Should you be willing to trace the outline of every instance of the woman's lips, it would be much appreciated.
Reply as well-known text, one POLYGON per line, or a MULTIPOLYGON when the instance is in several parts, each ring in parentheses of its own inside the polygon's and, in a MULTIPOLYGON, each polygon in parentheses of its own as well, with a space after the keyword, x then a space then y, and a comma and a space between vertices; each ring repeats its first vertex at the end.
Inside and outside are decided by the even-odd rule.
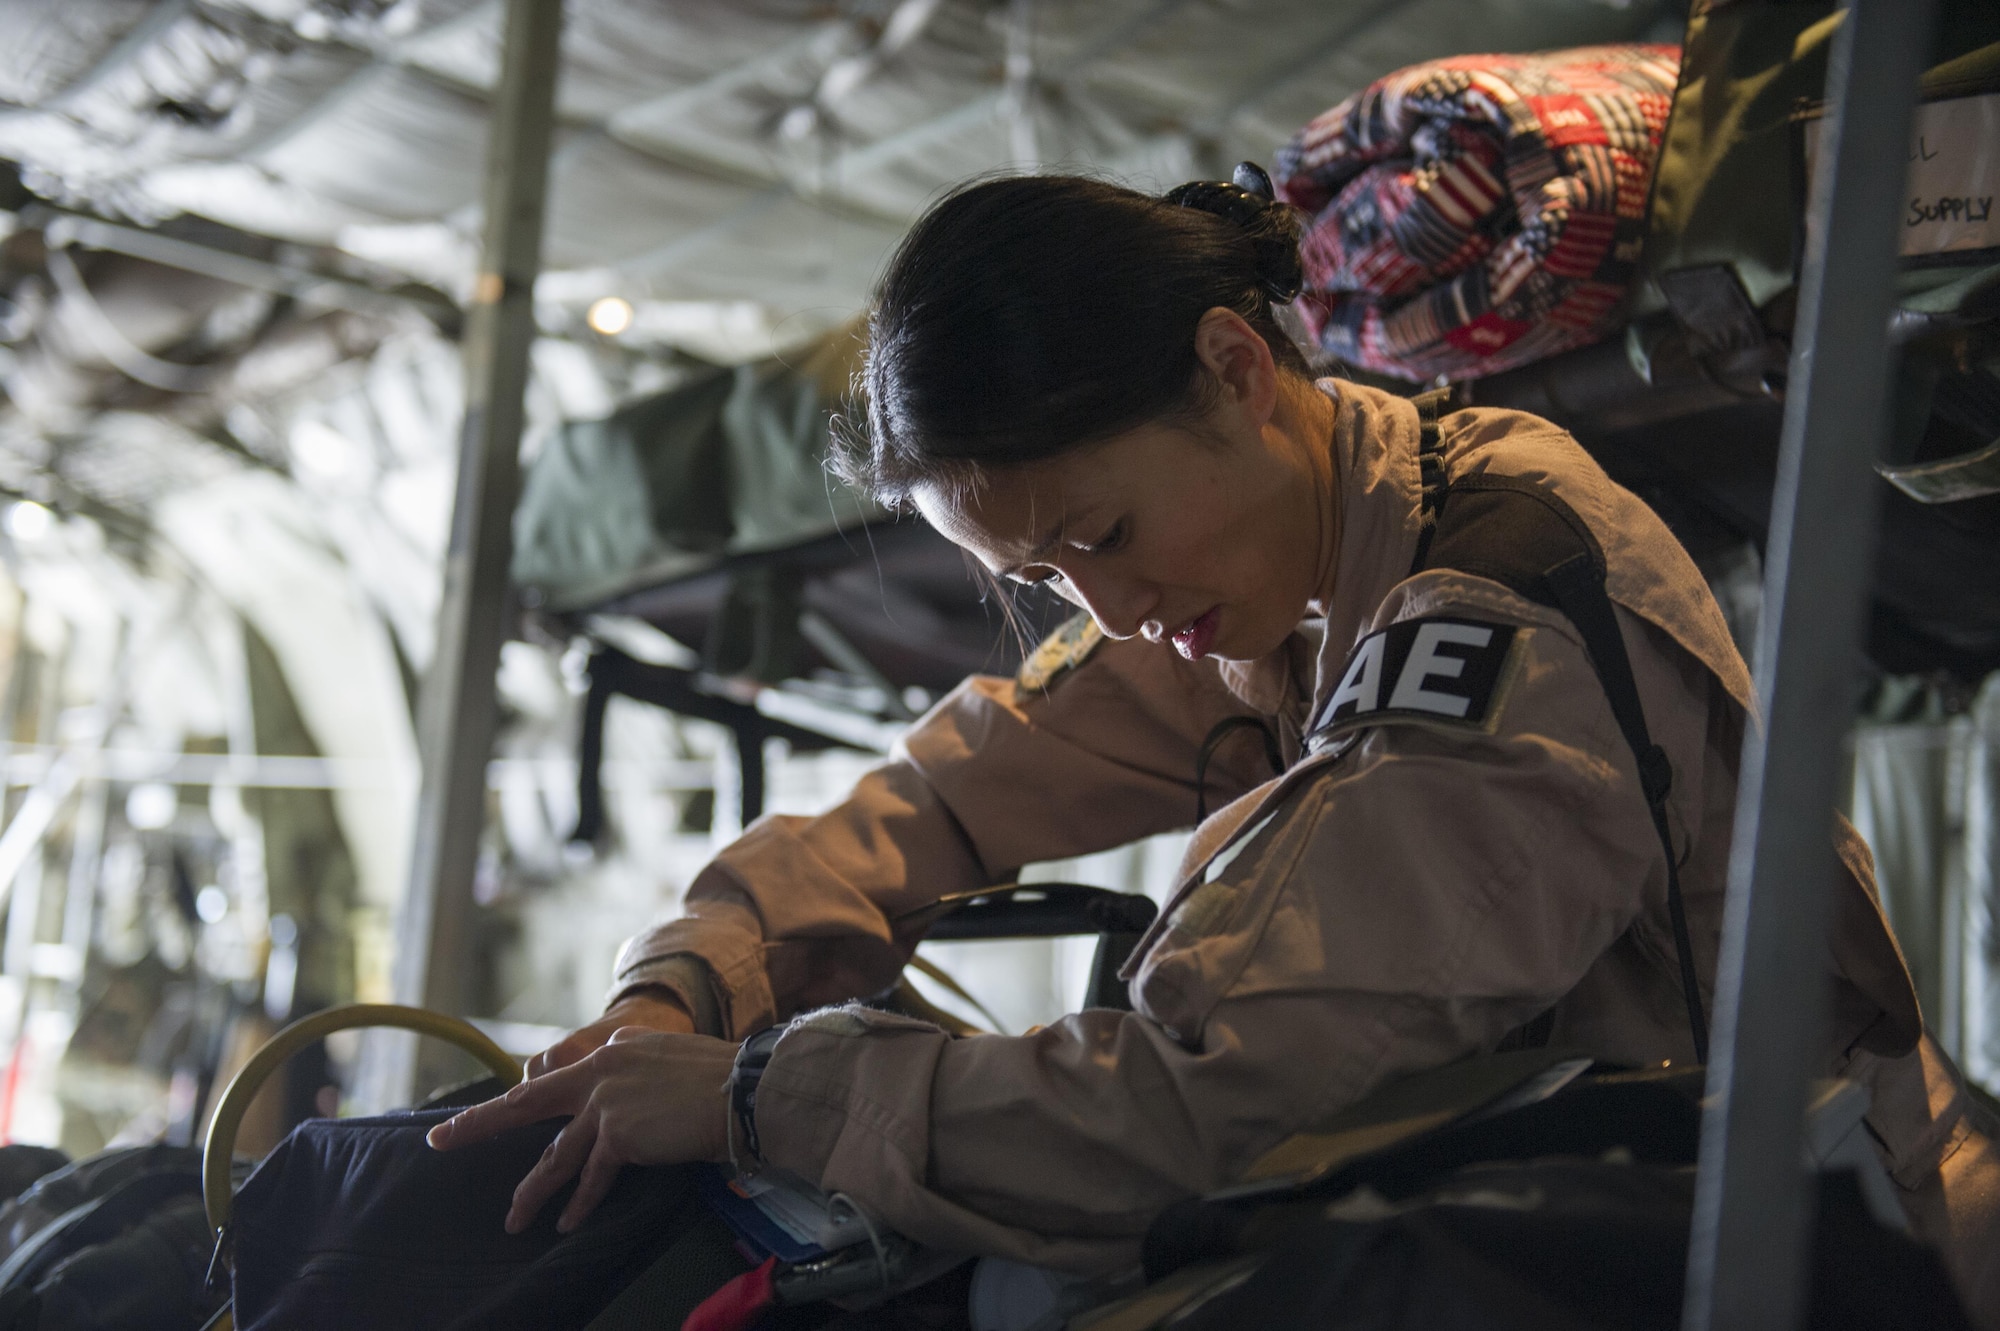
POLYGON ((1213 607, 1188 625, 1174 632, 1171 639, 1177 651, 1186 659, 1192 662, 1198 661, 1208 654, 1214 641, 1219 623, 1220 607, 1213 607))

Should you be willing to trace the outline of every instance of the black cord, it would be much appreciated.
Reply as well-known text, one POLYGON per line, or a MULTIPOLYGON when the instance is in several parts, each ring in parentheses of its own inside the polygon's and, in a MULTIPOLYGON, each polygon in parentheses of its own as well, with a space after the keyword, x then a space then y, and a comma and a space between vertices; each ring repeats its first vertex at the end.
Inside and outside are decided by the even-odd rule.
POLYGON ((1263 737, 1265 753, 1274 776, 1282 774, 1286 768, 1277 734, 1262 718, 1240 715, 1226 718, 1214 726, 1205 738, 1198 752, 1195 768, 1196 802, 1196 824, 1205 821, 1208 812, 1206 802, 1206 776, 1208 767, 1219 747, 1231 734, 1244 729, 1255 729, 1263 737))

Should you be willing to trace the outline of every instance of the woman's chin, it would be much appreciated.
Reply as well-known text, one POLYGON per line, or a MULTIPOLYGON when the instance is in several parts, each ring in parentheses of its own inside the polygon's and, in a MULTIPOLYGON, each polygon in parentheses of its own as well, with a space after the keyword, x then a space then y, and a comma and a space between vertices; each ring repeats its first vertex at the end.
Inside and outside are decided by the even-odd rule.
POLYGON ((1189 627, 1161 640, 1162 645, 1190 660, 1215 660, 1243 664, 1259 660, 1283 648, 1307 610, 1302 602, 1296 614, 1273 610, 1257 615, 1258 608, 1237 601, 1219 603, 1189 627))
POLYGON ((1293 626, 1288 625, 1282 632, 1235 632, 1219 635, 1207 653, 1210 658, 1244 665, 1262 659, 1281 649, 1293 632, 1293 626))

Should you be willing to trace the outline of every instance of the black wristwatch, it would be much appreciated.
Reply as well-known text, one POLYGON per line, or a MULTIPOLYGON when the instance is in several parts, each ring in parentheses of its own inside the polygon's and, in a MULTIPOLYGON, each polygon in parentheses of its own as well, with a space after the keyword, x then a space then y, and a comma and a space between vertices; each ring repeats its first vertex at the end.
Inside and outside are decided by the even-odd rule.
POLYGON ((758 1086, 779 1041, 788 1028, 788 1024, 782 1023, 765 1028, 742 1042, 734 1061, 730 1083, 731 1107, 751 1155, 761 1162, 762 1155, 755 1117, 756 1098, 758 1086))

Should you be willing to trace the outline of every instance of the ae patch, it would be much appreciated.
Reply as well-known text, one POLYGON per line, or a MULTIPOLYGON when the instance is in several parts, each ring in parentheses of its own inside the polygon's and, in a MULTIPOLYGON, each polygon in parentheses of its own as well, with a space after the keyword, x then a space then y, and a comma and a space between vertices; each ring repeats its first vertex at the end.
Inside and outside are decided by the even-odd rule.
POLYGON ((1321 748, 1340 732, 1396 720, 1442 723, 1483 730, 1496 720, 1517 630, 1515 626, 1457 617, 1436 616, 1398 622, 1362 639, 1351 653, 1338 684, 1307 730, 1314 747, 1321 748))
POLYGON ((1016 676, 1016 687, 1021 693, 1045 692, 1059 676, 1083 663, 1103 640, 1103 635, 1091 617, 1086 612, 1067 620, 1043 641, 1024 661, 1016 676))

